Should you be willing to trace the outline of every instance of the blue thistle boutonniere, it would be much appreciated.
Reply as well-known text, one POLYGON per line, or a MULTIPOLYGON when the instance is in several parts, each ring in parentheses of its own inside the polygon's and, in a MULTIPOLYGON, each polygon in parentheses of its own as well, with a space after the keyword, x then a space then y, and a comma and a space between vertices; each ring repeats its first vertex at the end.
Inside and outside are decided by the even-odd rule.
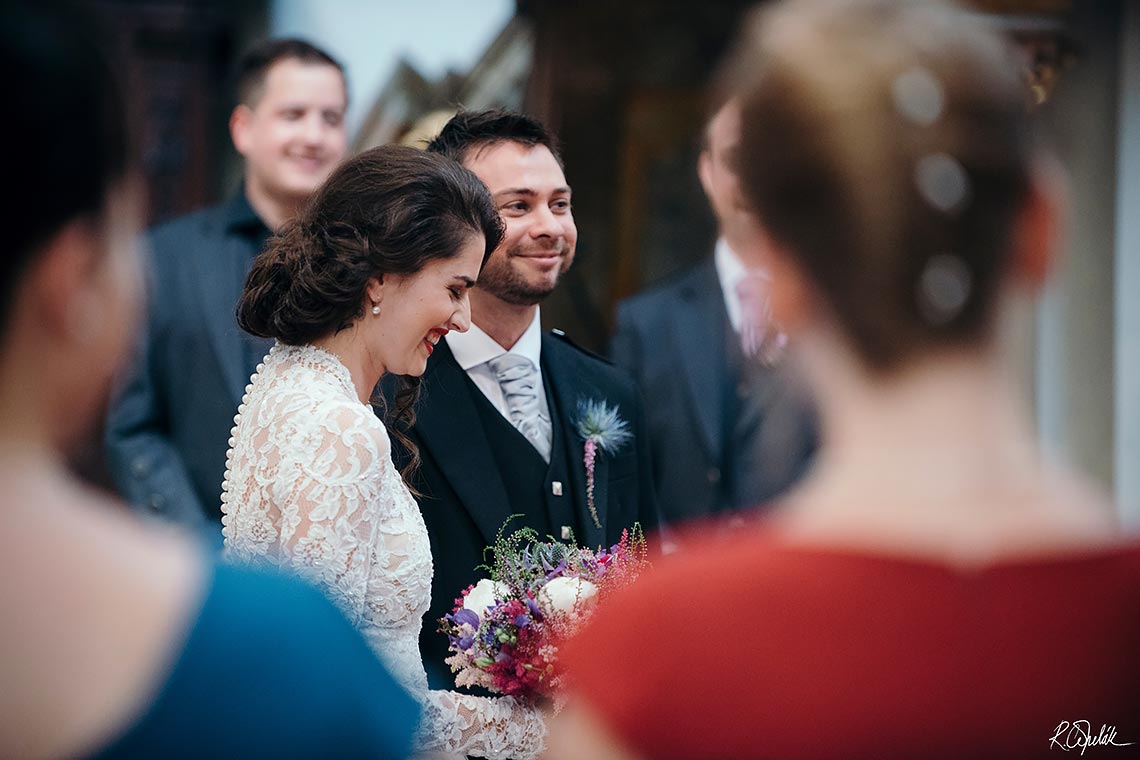
POLYGON ((633 438, 629 425, 620 415, 617 406, 610 407, 605 401, 580 399, 577 405, 577 418, 576 427, 578 434, 584 439, 584 460, 587 478, 587 503, 590 514, 596 527, 601 528, 594 501, 595 473, 595 462, 599 451, 605 454, 612 456, 633 438))

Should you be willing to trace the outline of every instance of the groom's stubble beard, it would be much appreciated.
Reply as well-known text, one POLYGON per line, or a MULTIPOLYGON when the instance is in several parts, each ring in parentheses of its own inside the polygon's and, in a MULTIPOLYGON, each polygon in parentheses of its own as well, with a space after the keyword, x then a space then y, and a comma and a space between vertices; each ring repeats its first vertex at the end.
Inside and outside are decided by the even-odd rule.
POLYGON ((554 246, 533 246, 518 244, 502 252, 495 252, 487 261, 479 276, 476 287, 506 303, 516 306, 531 306, 540 304, 555 290, 561 278, 571 267, 574 257, 574 252, 563 239, 554 246), (558 250, 562 257, 557 274, 552 280, 539 283, 530 282, 524 274, 513 265, 530 250, 558 250))

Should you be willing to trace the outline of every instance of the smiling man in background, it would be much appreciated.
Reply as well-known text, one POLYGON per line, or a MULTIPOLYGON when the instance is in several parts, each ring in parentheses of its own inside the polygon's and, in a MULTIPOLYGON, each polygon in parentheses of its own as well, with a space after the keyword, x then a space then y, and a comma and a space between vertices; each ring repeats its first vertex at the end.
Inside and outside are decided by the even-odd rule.
POLYGON ((220 499, 229 431, 246 385, 270 344, 241 332, 236 323, 235 307, 250 265, 270 234, 288 221, 345 155, 347 93, 342 66, 325 52, 299 39, 276 39, 263 42, 245 53, 236 72, 237 103, 228 124, 234 145, 244 161, 243 188, 228 201, 157 227, 148 235, 152 256, 147 328, 134 365, 106 423, 108 461, 123 496, 137 508, 198 529, 216 543, 220 542, 220 499))

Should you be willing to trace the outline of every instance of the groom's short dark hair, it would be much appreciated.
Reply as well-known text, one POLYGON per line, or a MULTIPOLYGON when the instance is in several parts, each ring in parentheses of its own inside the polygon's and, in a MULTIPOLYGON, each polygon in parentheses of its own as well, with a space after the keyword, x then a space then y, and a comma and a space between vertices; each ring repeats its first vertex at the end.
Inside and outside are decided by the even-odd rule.
POLYGON ((523 114, 499 109, 478 111, 461 111, 448 121, 439 134, 426 146, 428 151, 443 154, 461 163, 473 152, 505 142, 515 142, 530 146, 542 145, 548 148, 561 168, 562 164, 557 138, 546 126, 536 119, 523 114))

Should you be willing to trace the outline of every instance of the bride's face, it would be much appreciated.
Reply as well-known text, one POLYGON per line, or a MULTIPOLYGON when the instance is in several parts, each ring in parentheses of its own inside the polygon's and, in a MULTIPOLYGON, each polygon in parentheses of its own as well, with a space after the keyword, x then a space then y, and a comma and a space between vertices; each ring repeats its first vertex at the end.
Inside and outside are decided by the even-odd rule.
POLYGON ((370 343, 373 354, 383 366, 384 371, 396 374, 418 376, 424 372, 427 361, 439 340, 450 331, 465 332, 470 326, 469 291, 478 277, 485 249, 484 237, 480 234, 470 234, 454 258, 430 260, 420 271, 410 275, 385 275, 378 291, 380 314, 373 318, 370 304, 366 305, 364 324, 370 329, 370 343))

